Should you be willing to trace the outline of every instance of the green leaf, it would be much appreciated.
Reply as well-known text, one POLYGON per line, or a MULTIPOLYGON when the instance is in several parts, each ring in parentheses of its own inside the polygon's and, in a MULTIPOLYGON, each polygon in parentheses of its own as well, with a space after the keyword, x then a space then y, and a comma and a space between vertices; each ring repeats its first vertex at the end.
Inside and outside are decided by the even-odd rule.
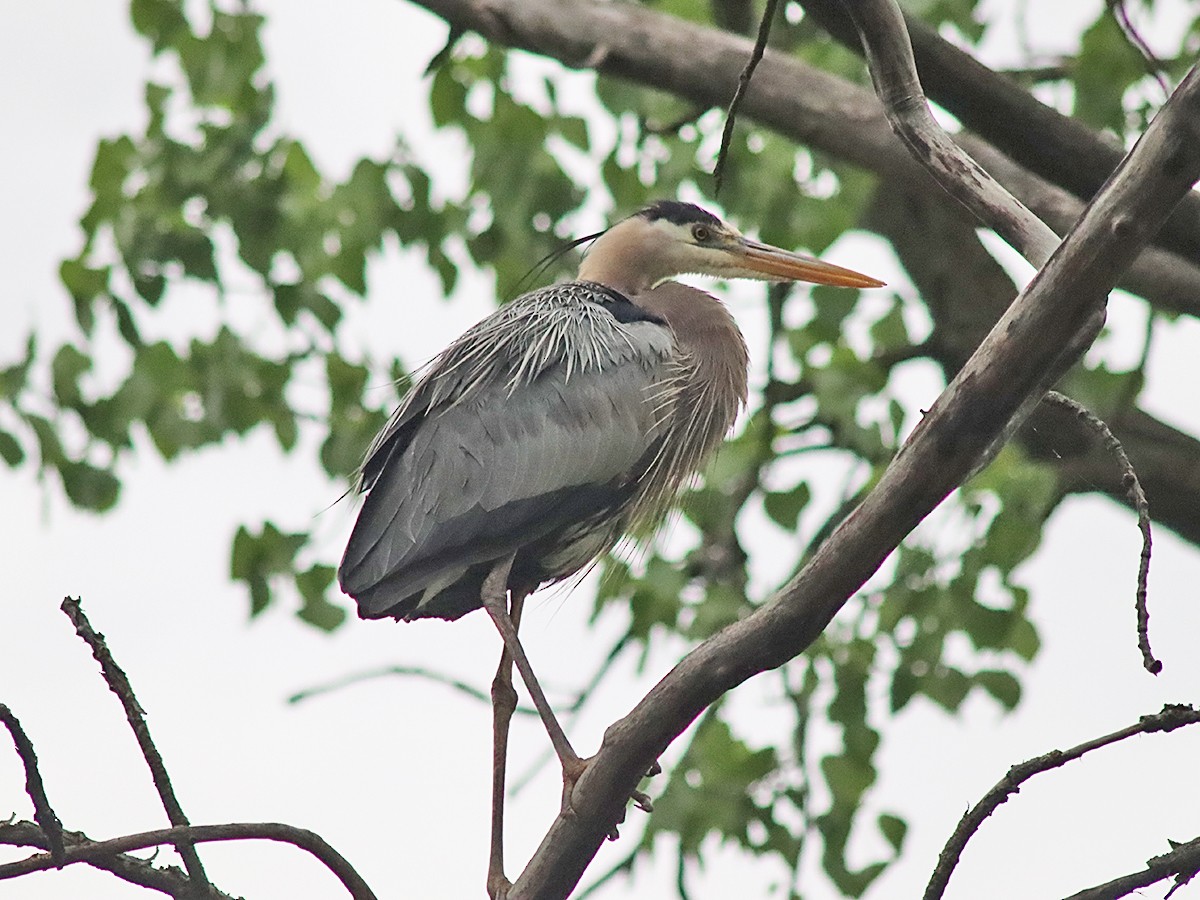
POLYGON ((336 571, 332 566, 317 564, 303 572, 296 574, 295 582, 303 603, 297 614, 302 620, 324 631, 332 631, 341 625, 346 617, 346 610, 328 601, 326 595, 333 582, 336 571))
POLYGON ((261 614, 271 603, 269 579, 273 576, 294 572, 296 555, 310 537, 304 533, 282 533, 272 522, 265 522, 259 534, 254 536, 245 526, 239 526, 233 542, 230 570, 231 577, 236 581, 245 581, 250 591, 251 599, 251 616, 261 614))
POLYGON ((53 388, 56 399, 61 406, 74 409, 83 403, 82 396, 78 383, 79 377, 91 368, 91 359, 72 345, 63 344, 55 354, 51 367, 53 388))
POLYGON ((132 0, 130 7, 131 20, 136 30, 151 40, 155 53, 159 53, 176 43, 179 37, 190 32, 182 10, 182 3, 177 0, 132 0))
POLYGON ((1017 678, 1008 672, 999 670, 986 670, 975 673, 974 680, 978 684, 1003 706, 1009 710, 1014 709, 1019 702, 1021 695, 1021 685, 1017 678))
POLYGON ((1111 129, 1118 134, 1124 134, 1126 126, 1124 104, 1124 95, 1129 86, 1145 75, 1144 64, 1137 49, 1131 45, 1119 26, 1111 9, 1103 8, 1093 25, 1084 33, 1075 74, 1075 115, 1094 127, 1111 129))
POLYGON ((897 855, 901 852, 907 832, 907 823, 902 819, 892 814, 884 813, 878 816, 877 822, 880 832, 891 846, 897 855))
POLYGON ((76 320, 85 334, 90 335, 94 327, 94 300, 107 291, 110 270, 108 266, 98 269, 89 268, 79 259, 63 260, 60 266, 59 273, 61 281, 70 294, 74 303, 76 320))
POLYGON ((24 460, 25 454, 23 449, 20 444, 14 436, 6 431, 0 430, 0 457, 11 467, 16 467, 24 460))
POLYGON ((769 517, 783 528, 793 532, 797 527, 799 516, 811 498, 811 490, 806 482, 802 482, 789 492, 769 492, 764 495, 764 507, 769 517))
POLYGON ((63 461, 58 467, 67 496, 74 505, 80 508, 100 512, 106 511, 114 506, 119 496, 120 482, 111 471, 95 467, 83 461, 63 461))

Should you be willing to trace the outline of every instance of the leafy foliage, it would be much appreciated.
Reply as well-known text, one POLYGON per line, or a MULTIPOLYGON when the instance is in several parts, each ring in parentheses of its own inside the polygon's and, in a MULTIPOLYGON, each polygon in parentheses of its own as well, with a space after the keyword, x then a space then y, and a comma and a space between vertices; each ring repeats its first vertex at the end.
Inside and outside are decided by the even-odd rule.
MULTIPOLYGON (((662 94, 601 78, 594 86, 598 113, 615 127, 611 147, 597 142, 586 121, 561 109, 554 76, 518 85, 510 55, 470 38, 441 53, 427 86, 435 126, 461 134, 471 153, 466 194, 457 204, 440 202, 436 166, 413 158, 401 134, 390 156, 360 159, 343 182, 330 177, 273 118, 274 93, 261 40, 263 17, 250 7, 210 5, 201 29, 180 0, 131 0, 130 20, 165 65, 145 85, 145 131, 99 140, 79 253, 58 270, 79 330, 73 341, 47 348, 31 334, 21 358, 0 368, 0 460, 59 480, 72 504, 101 513, 120 501, 122 458, 153 451, 168 460, 267 428, 284 453, 315 445, 320 466, 332 479, 349 479, 395 398, 365 392, 384 373, 403 391, 408 379, 402 364, 345 355, 338 335, 345 310, 368 293, 367 262, 389 241, 420 250, 448 295, 459 281, 453 246, 463 246, 471 264, 494 272, 498 297, 513 297, 533 262, 553 252, 590 199, 627 212, 654 196, 707 195, 722 116, 662 94), (206 311, 184 340, 161 335, 164 316, 190 304, 206 311), (239 314, 246 304, 259 304, 270 326, 251 331, 239 314), (321 401, 294 386, 300 369, 321 379, 321 401), (125 355, 101 361, 96 348, 115 339, 125 355), (599 182, 580 180, 580 158, 596 168, 599 182)), ((702 860, 710 837, 779 861, 793 874, 779 894, 798 898, 801 856, 815 838, 825 876, 845 896, 860 896, 901 852, 907 827, 901 813, 870 810, 887 717, 923 701, 953 714, 974 694, 1011 709, 1020 701, 1022 669, 1039 647, 1020 573, 1060 495, 1053 475, 1010 448, 893 556, 882 577, 843 612, 806 656, 779 670, 778 744, 755 747, 717 707, 696 726, 643 834, 640 851, 653 854, 659 836, 674 835, 682 862, 702 860), (883 838, 889 853, 857 868, 848 863, 848 847, 864 827, 883 838), (819 752, 810 737, 814 724, 840 735, 840 750, 819 752)), ((751 350, 767 363, 767 377, 741 430, 681 506, 692 536, 609 559, 595 607, 628 609, 626 642, 644 655, 663 634, 701 641, 762 603, 755 570, 782 545, 796 566, 887 466, 914 411, 897 390, 895 361, 919 355, 924 338, 912 332, 911 298, 893 297, 886 310, 849 292, 817 288, 806 299, 772 288, 767 343, 751 350), (816 453, 848 474, 841 497, 824 497, 796 462, 816 453)), ((745 123, 738 126, 720 205, 773 242, 820 251, 857 223, 874 187, 870 176, 745 123)), ((285 598, 310 625, 333 630, 345 619, 329 560, 309 560, 310 534, 266 519, 232 535, 231 577, 247 586, 252 616, 285 598)), ((1090 26, 1068 71, 1077 115, 1123 136, 1138 124, 1145 63, 1107 10, 1090 26)), ((800 17, 784 15, 772 35, 775 48, 860 81, 863 65, 800 17)), ((911 12, 974 41, 987 31, 976 0, 926 0, 907 4, 911 12)), ((1097 368, 1074 375, 1086 400, 1136 396, 1141 376, 1097 368)), ((711 25, 710 6, 662 0, 659 10, 711 25)), ((546 280, 569 270, 562 260, 540 277, 546 280)))

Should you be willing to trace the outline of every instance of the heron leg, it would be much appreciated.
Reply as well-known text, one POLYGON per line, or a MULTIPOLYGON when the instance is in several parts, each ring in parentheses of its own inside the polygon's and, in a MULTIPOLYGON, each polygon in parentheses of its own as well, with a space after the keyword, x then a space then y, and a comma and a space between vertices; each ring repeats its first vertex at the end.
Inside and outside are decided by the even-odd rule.
POLYGON ((517 630, 507 608, 506 593, 508 577, 513 560, 511 556, 496 564, 484 582, 481 598, 483 604, 501 636, 507 652, 511 656, 549 735, 552 744, 562 766, 564 782, 564 807, 569 806, 569 798, 574 785, 586 767, 586 763, 573 749, 552 710, 538 682, 517 635, 517 630))
MULTIPOLYGON (((504 900, 511 885, 504 872, 503 847, 503 820, 505 799, 506 759, 510 722, 517 703, 517 697, 512 680, 512 657, 506 644, 502 650, 500 662, 490 690, 493 707, 493 768, 491 834, 489 863, 487 879, 487 891, 491 900, 504 900)), ((518 629, 525 596, 523 592, 513 590, 509 616, 515 632, 518 629)))

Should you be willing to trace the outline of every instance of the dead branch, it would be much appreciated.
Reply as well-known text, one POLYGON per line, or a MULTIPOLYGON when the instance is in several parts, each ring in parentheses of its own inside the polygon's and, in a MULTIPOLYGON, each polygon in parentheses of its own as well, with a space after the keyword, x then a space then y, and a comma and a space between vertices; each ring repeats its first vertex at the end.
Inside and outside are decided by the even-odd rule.
POLYGON ((6 705, 0 703, 0 721, 9 731, 26 774, 26 792, 34 806, 34 817, 44 836, 52 861, 60 868, 64 863, 63 825, 49 803, 39 771, 34 747, 16 717, 6 705))
POLYGON ((728 108, 716 162, 713 171, 714 195, 719 194, 729 150, 731 144, 738 111, 754 73, 764 54, 778 5, 778 0, 767 0, 760 23, 754 47, 749 59, 739 75, 737 86, 728 108))
MULTIPOLYGON (((151 861, 123 854, 84 860, 91 867, 111 873, 126 882, 178 898, 192 896, 195 890, 185 871, 173 866, 160 868, 151 861)), ((0 845, 32 847, 48 850, 49 845, 40 826, 33 822, 18 821, 0 824, 0 845)), ((65 845, 90 845, 96 843, 83 832, 63 830, 63 837, 65 845)), ((210 887, 207 897, 211 900, 236 900, 231 896, 210 887)))
MULTIPOLYGON (((80 637, 87 643, 100 666, 105 682, 120 701, 143 756, 150 770, 153 781, 169 820, 175 826, 185 826, 189 823, 177 799, 163 760, 153 742, 141 708, 126 674, 116 663, 107 647, 103 636, 92 629, 77 598, 65 597, 60 607, 71 621, 80 637)), ((198 855, 185 836, 177 847, 189 876, 198 891, 198 896, 203 896, 210 886, 198 855)))
POLYGON ((1105 449, 1117 461, 1130 503, 1136 512, 1143 543, 1141 549, 1135 601, 1138 645, 1146 671, 1158 675, 1164 664, 1154 656, 1149 643, 1148 630, 1149 616, 1147 602, 1148 578, 1152 549, 1151 525, 1148 502, 1136 472, 1123 447, 1106 423, 1085 407, 1065 395, 1051 390, 1043 399, 1068 410, 1101 438, 1105 449))
MULTIPOLYGON (((1090 740, 1065 751, 1053 750, 1043 755, 1016 765, 964 815, 942 851, 930 881, 923 896, 924 900, 941 900, 951 875, 967 843, 990 814, 1013 794, 1018 792, 1022 784, 1035 775, 1058 768, 1092 751, 1127 739, 1135 735, 1171 731, 1200 721, 1200 711, 1185 705, 1166 705, 1160 713, 1142 717, 1137 723, 1110 734, 1090 740)), ((1181 870, 1176 867, 1142 884, 1148 884, 1181 870)), ((1200 851, 1193 850, 1190 858, 1194 862, 1200 858, 1200 851)), ((1077 896, 1093 896, 1086 893, 1077 896)))
POLYGON ((1147 868, 1141 872, 1131 874, 1072 895, 1065 900, 1115 900, 1133 893, 1139 889, 1172 876, 1175 883, 1163 899, 1168 900, 1176 890, 1190 882, 1200 871, 1200 837, 1180 845, 1170 840, 1173 849, 1169 852, 1147 860, 1147 868))
MULTIPOLYGON (((376 895, 346 859, 314 832, 281 823, 230 823, 217 825, 175 827, 128 835, 104 841, 87 841, 69 844, 65 851, 65 865, 84 862, 95 865, 101 860, 115 858, 133 851, 157 846, 245 840, 267 840, 291 844, 315 857, 334 874, 355 900, 377 900, 376 895)), ((49 854, 38 854, 24 860, 0 865, 0 881, 56 867, 49 854)))

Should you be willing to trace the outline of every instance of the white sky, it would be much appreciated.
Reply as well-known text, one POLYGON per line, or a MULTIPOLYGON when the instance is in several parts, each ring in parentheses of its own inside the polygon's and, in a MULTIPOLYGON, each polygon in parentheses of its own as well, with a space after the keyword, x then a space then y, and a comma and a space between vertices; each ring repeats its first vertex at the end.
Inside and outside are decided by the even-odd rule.
MULTIPOLYGON (((194 822, 281 821, 316 830, 352 861, 381 897, 455 898, 481 895, 486 861, 490 715, 486 707, 425 681, 377 681, 289 708, 283 698, 299 689, 384 664, 426 665, 486 688, 500 647, 486 617, 404 626, 354 620, 332 636, 319 634, 280 608, 248 624, 244 592, 227 581, 229 543, 236 523, 268 517, 284 527, 305 525, 340 492, 299 454, 281 459, 269 435, 259 433, 167 467, 147 452, 123 471, 126 483, 118 511, 100 518, 75 511, 24 472, 4 474, 0 526, 0 698, 20 717, 37 748, 51 800, 67 826, 102 838, 166 824, 118 705, 57 606, 65 593, 83 594, 85 609, 133 681, 184 807, 194 822)), ((897 811, 911 823, 905 858, 867 894, 873 898, 917 896, 960 813, 1017 761, 1119 728, 1169 702, 1195 701, 1200 683, 1197 554, 1160 529, 1151 579, 1152 640, 1167 669, 1157 680, 1141 671, 1134 641, 1132 605, 1139 536, 1130 515, 1102 498, 1069 500, 1052 521, 1043 549, 1025 570, 1044 644, 1017 714, 1006 716, 978 695, 952 720, 919 700, 888 726, 870 811, 897 811)), ((56 265, 75 251, 95 139, 139 126, 147 53, 128 31, 126 3, 6 3, 0 37, 0 106, 7 138, 0 146, 0 246, 6 247, 6 288, 0 296, 0 365, 9 364, 32 323, 50 340, 72 332, 56 265)), ((1200 833, 1199 732, 1141 738, 1034 781, 984 824, 952 882, 950 897, 1057 897, 1137 868, 1147 858, 1200 833)), ((397 132, 428 134, 418 72, 444 39, 434 18, 396 1, 275 3, 269 9, 268 54, 280 87, 280 123, 303 138, 322 164, 339 173, 359 153, 385 154, 397 132)), ((488 280, 467 277, 453 306, 439 303, 435 281, 395 255, 372 268, 372 303, 349 318, 343 338, 415 360, 429 355, 488 308, 488 280)), ((533 602, 522 635, 545 684, 570 689, 591 671, 622 622, 610 616, 595 633, 583 629, 590 599, 557 594, 533 602)), ((201 850, 212 878, 226 891, 256 899, 342 896, 332 878, 296 850, 261 844, 208 846, 201 850)), ((1147 406, 1183 427, 1200 429, 1194 397, 1199 329, 1190 320, 1161 329, 1147 406)), ((605 725, 626 711, 683 651, 661 646, 639 676, 628 663, 614 671, 587 715, 567 728, 578 750, 594 751, 605 725)), ((558 809, 557 773, 550 766, 511 803, 507 841, 510 875, 518 872, 558 809)), ((5 883, 3 897, 17 900, 134 898, 143 892, 93 869, 75 868, 5 883)), ((780 873, 721 852, 689 881, 694 899, 763 895, 780 873)), ((674 853, 664 852, 631 883, 616 882, 603 897, 672 895, 674 853)), ((31 816, 19 765, 0 740, 0 815, 31 816)), ((772 733, 762 680, 737 692, 746 735, 772 733)), ((351 523, 353 507, 340 505, 316 519, 326 559, 336 559, 351 523)), ((517 720, 511 769, 518 774, 545 751, 545 738, 536 722, 517 720)), ((163 314, 164 333, 185 333, 210 304, 192 295, 163 314)), ((592 878, 628 852, 641 813, 631 811, 627 837, 604 848, 589 872, 592 878)), ((455 161, 455 141, 424 138, 417 149, 455 161)), ((1113 318, 1138 332, 1136 303, 1118 300, 1113 318)), ((741 298, 733 307, 749 332, 755 328, 755 301, 741 298)), ((856 267, 893 278, 891 261, 856 259, 856 267)), ((1110 352, 1127 360, 1135 341, 1119 332, 1110 352)), ((852 243, 834 249, 835 259, 850 261, 852 243)), ((861 864, 879 849, 865 839, 861 864)))

